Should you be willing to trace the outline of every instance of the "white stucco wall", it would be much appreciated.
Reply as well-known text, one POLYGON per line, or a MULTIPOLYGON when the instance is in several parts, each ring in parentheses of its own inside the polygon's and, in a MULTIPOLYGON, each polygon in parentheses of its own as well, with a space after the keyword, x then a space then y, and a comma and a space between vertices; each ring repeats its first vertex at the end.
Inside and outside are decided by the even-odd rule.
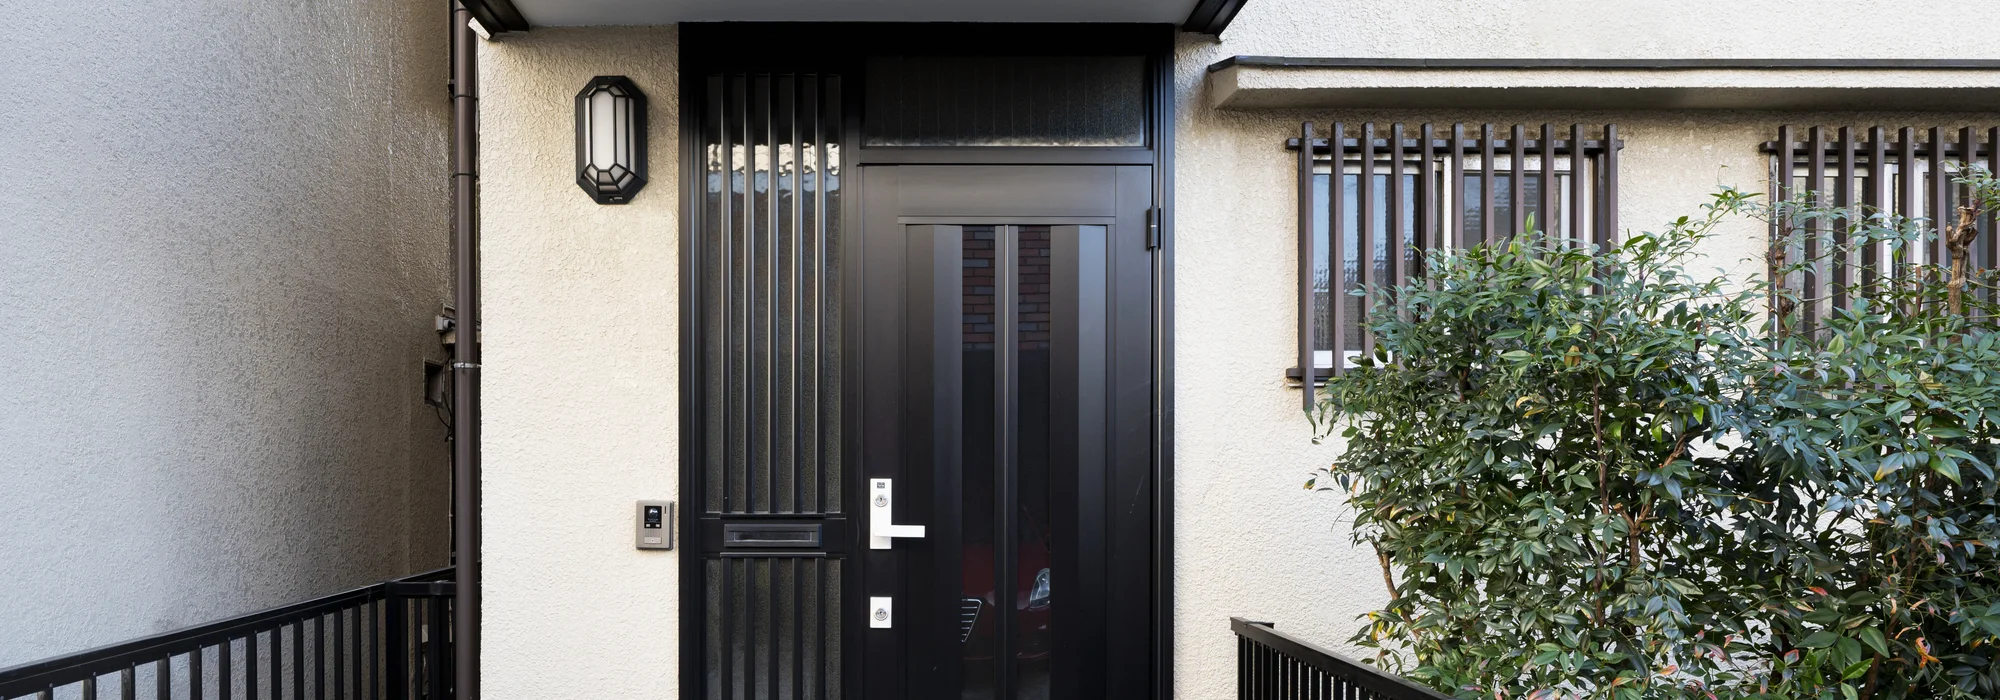
POLYGON ((0 667, 321 595, 446 563, 445 431, 422 399, 422 359, 444 357, 430 325, 449 295, 446 61, 441 6, 427 0, 343 0, 307 3, 250 3, 197 0, 92 5, 0 0, 10 31, 0 51, 0 323, 0 667))
POLYGON ((678 499, 678 209, 677 32, 672 28, 539 29, 481 44, 484 343, 484 524, 483 691, 489 700, 566 697, 586 687, 594 697, 674 698, 678 664, 677 551, 636 551, 631 530, 636 499, 678 499), (574 184, 574 96, 593 76, 628 75, 648 97, 650 181, 628 205, 598 205, 574 184))
MULTIPOLYGON (((1673 3, 1500 0, 1418 4, 1395 0, 1329 3, 1306 0, 1253 0, 1220 39, 1183 35, 1177 53, 1176 214, 1177 339, 1176 696, 1218 700, 1235 694, 1235 644, 1226 622, 1231 615, 1279 622, 1279 629, 1358 655, 1345 641, 1361 626, 1355 618, 1388 599, 1373 551, 1351 546, 1339 496, 1302 489, 1311 472, 1338 457, 1339 441, 1313 447, 1297 391, 1283 382, 1284 369, 1295 364, 1295 155, 1281 147, 1303 121, 1361 123, 1617 124, 1627 145, 1622 154, 1620 216, 1627 230, 1656 230, 1671 218, 1694 214, 1720 184, 1763 192, 1767 162, 1755 149, 1781 125, 1919 125, 2000 124, 2000 114, 1809 114, 1753 112, 1586 112, 1327 110, 1220 111, 1211 107, 1207 66, 1233 54, 1347 57, 1612 58, 2000 58, 2000 38, 1971 38, 1972 43, 1781 41, 1804 26, 1823 36, 1915 29, 1916 17, 1966 15, 1984 7, 1976 2, 1893 3, 1852 0, 1800 12, 1794 2, 1700 0, 1673 3)), ((1742 220, 1706 248, 1704 264, 1752 272, 1765 230, 1742 220)))
POLYGON ((1971 59, 2000 57, 2000 38, 1963 32, 1937 39, 1936 26, 1983 16, 1992 8, 1982 0, 1817 0, 1805 3, 1783 0, 1339 0, 1249 0, 1224 34, 1220 54, 1384 58, 1863 58, 1971 59))

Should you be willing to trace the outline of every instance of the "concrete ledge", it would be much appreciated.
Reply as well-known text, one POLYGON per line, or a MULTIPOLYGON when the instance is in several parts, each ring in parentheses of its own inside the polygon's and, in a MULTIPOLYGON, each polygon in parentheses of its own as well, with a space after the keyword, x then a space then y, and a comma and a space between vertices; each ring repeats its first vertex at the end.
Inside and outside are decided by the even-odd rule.
POLYGON ((2000 111, 2000 61, 1972 60, 1922 61, 1747 60, 1407 59, 1356 59, 1237 56, 1209 67, 1211 104, 1218 109, 1321 108, 1677 110, 1789 110, 2000 111))

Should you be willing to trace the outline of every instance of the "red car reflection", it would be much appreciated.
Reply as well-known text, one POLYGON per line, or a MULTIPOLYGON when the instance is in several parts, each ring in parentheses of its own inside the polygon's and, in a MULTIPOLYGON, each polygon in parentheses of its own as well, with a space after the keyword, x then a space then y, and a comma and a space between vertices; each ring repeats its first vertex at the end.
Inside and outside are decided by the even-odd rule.
MULTIPOLYGON (((1014 610, 1014 650, 1016 659, 1026 661, 1045 659, 1050 655, 1050 552, 1046 542, 1036 538, 1019 544, 1016 572, 1014 610)), ((964 646, 962 658, 967 661, 990 661, 995 657, 996 595, 993 585, 994 557, 990 546, 966 547, 964 554, 962 596, 959 609, 960 637, 964 646)))

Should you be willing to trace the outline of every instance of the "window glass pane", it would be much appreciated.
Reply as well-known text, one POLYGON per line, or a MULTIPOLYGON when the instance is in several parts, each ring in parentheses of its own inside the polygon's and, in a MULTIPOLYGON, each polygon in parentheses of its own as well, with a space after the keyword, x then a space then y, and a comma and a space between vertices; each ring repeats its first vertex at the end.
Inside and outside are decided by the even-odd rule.
POLYGON ((1145 58, 1138 56, 883 56, 868 60, 863 119, 864 143, 868 146, 1145 146, 1146 113, 1145 58))
MULTIPOLYGON (((1314 175, 1314 208, 1323 214, 1313 218, 1315 249, 1313 296, 1315 367, 1331 367, 1334 360, 1333 307, 1339 303, 1344 322, 1341 340, 1347 357, 1354 358, 1361 352, 1366 321, 1365 300, 1356 294, 1362 287, 1360 174, 1358 162, 1344 162, 1341 179, 1342 215, 1338 226, 1341 293, 1334 291, 1330 172, 1314 175)), ((1435 215, 1446 214, 1449 204, 1441 161, 1426 168, 1421 161, 1406 161, 1401 201, 1391 204, 1390 163, 1377 161, 1372 189, 1373 213, 1368 283, 1388 287, 1393 261, 1400 259, 1406 280, 1417 280, 1423 273, 1423 234, 1417 228, 1420 207, 1435 215), (1440 185, 1433 201, 1419 202, 1418 178, 1430 177, 1440 185), (1391 235, 1391 206, 1402 209, 1400 232, 1391 235), (1402 241, 1392 255, 1391 241, 1402 241)), ((1459 184, 1464 188, 1463 210, 1459 225, 1467 241, 1479 241, 1483 226, 1484 173, 1468 172, 1459 184)), ((1496 236, 1513 235, 1512 172, 1501 170, 1494 176, 1496 236)), ((1568 223, 1559 216, 1543 222, 1541 208, 1541 174, 1529 173, 1523 183, 1526 214, 1536 220, 1536 227, 1552 230, 1558 236, 1565 235, 1568 223)), ((1557 212, 1567 211, 1571 176, 1566 170, 1557 172, 1557 212)))
MULTIPOLYGON (((1465 191, 1462 232, 1468 241, 1480 241, 1483 230, 1484 175, 1477 173, 1467 173, 1462 183, 1465 191)), ((1514 235, 1514 203, 1512 199, 1513 172, 1501 171, 1493 175, 1493 207, 1495 237, 1504 239, 1514 235)), ((1532 172, 1522 176, 1526 215, 1534 220, 1533 228, 1562 234, 1566 225, 1559 217, 1553 222, 1546 220, 1541 210, 1541 174, 1532 172)), ((1558 173, 1558 186, 1567 180, 1566 173, 1558 173)), ((1560 212, 1561 196, 1559 192, 1558 207, 1560 212)))

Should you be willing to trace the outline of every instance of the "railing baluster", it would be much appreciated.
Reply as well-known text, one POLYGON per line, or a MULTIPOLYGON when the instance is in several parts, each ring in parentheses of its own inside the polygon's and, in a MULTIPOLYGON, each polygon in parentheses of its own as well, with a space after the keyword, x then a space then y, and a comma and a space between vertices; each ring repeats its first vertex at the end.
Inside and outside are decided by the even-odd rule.
POLYGON ((327 669, 328 624, 326 614, 320 614, 313 619, 313 644, 315 696, 316 700, 330 700, 327 669))
POLYGON ((204 679, 203 664, 204 648, 198 646, 189 653, 189 699, 194 700, 203 700, 204 696, 202 687, 204 679))
POLYGON ((120 673, 120 700, 136 700, 136 668, 132 665, 127 665, 120 673))
POLYGON ((385 656, 388 676, 386 691, 389 700, 408 700, 409 687, 407 622, 405 612, 406 601, 393 590, 384 595, 385 656))
POLYGON ((305 624, 303 620, 296 620, 291 623, 292 635, 291 651, 292 671, 291 696, 295 700, 304 700, 305 696, 304 673, 305 666, 303 653, 305 624))
POLYGON ((230 700, 233 696, 234 677, 233 670, 233 662, 234 640, 225 638, 218 646, 219 663, 218 668, 218 697, 222 700, 230 700))
POLYGON ((155 673, 155 700, 168 700, 172 697, 171 688, 171 677, 172 655, 167 655, 154 663, 155 673))
POLYGON ((1246 658, 1249 644, 1248 640, 1239 637, 1237 652, 1237 691, 1239 700, 1247 700, 1247 681, 1249 665, 1246 658))
POLYGON ((346 684, 347 677, 346 650, 347 642, 345 625, 346 609, 332 611, 333 625, 333 642, 331 646, 334 667, 333 682, 334 696, 343 700, 347 699, 346 684))
POLYGON ((258 700, 259 647, 258 642, 259 632, 253 630, 246 638, 245 681, 245 700, 258 700))
POLYGON ((429 646, 429 656, 430 684, 428 697, 432 700, 452 697, 447 679, 446 646, 448 630, 443 599, 429 596, 426 600, 430 628, 426 636, 429 646))
POLYGON ((97 678, 94 674, 83 679, 81 693, 83 700, 97 700, 97 678))
POLYGON ((380 597, 372 597, 365 603, 366 643, 365 647, 368 671, 368 690, 367 697, 371 700, 380 700, 381 690, 381 665, 383 661, 381 654, 380 633, 380 622, 378 618, 380 597))
POLYGON ((1325 257, 1329 262, 1327 315, 1323 321, 1330 327, 1331 361, 1331 376, 1344 375, 1346 343, 1350 322, 1346 309, 1347 288, 1346 284, 1345 229, 1348 213, 1345 207, 1345 128, 1343 122, 1333 122, 1327 135, 1330 161, 1328 238, 1329 248, 1325 257))

